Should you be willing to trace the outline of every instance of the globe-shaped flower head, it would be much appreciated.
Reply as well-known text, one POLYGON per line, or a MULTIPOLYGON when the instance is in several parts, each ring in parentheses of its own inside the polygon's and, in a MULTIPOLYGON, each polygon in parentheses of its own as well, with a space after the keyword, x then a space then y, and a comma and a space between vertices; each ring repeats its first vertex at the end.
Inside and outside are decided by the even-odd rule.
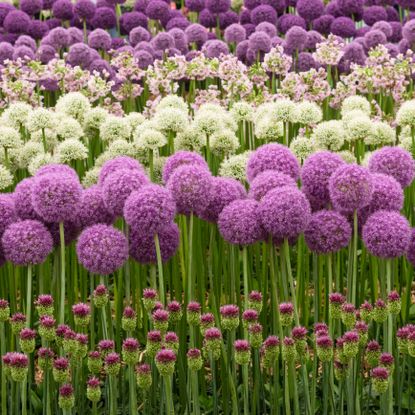
POLYGON ((353 164, 347 164, 340 167, 330 176, 329 185, 330 199, 336 209, 350 213, 366 206, 370 203, 373 191, 373 183, 371 175, 369 171, 363 167, 353 164))
POLYGON ((369 171, 376 173, 381 173, 389 175, 395 178, 401 185, 404 188, 411 184, 415 175, 415 162, 410 153, 407 151, 399 147, 383 147, 373 153, 369 160, 369 171))
POLYGON ((33 206, 37 214, 46 222, 57 222, 70 221, 75 219, 80 200, 81 200, 82 188, 78 179, 70 175, 56 173, 54 174, 36 176, 32 191, 32 200, 33 206))
MULTIPOLYGON (((155 244, 153 236, 154 235, 143 233, 139 230, 133 228, 130 232, 129 240, 130 252, 131 257, 135 259, 138 263, 146 264, 150 263, 155 264, 157 260, 155 244)), ((174 255, 178 248, 179 244, 179 230, 177 225, 174 222, 167 225, 158 231, 158 236, 162 261, 166 262, 174 255)))
POLYGON ((349 244, 351 238, 352 230, 348 220, 341 214, 335 211, 326 210, 322 210, 312 214, 306 230, 304 234, 307 245, 311 251, 320 254, 324 254, 336 252, 345 247, 349 244))
POLYGON ((283 173, 273 170, 265 170, 254 178, 250 184, 249 197, 259 201, 271 190, 278 187, 288 186, 297 187, 295 180, 291 177, 283 173))
POLYGON ((86 228, 79 236, 76 248, 79 262, 91 273, 101 275, 111 274, 121 267, 128 258, 128 242, 123 233, 109 225, 101 224, 97 224, 86 228))
POLYGON ((5 230, 9 225, 17 220, 17 214, 16 214, 14 198, 11 194, 0 194, 0 235, 2 235, 5 230))
POLYGON ((168 224, 173 221, 176 209, 174 200, 169 190, 159 185, 150 184, 144 186, 140 189, 131 193, 124 206, 124 216, 127 224, 143 233, 149 234, 151 236, 155 235, 164 227, 168 224))
POLYGON ((302 186, 302 190, 305 194, 310 202, 311 206, 313 210, 319 210, 327 207, 330 202, 329 185, 329 180, 331 176, 337 168, 345 164, 342 158, 338 154, 328 151, 321 151, 313 154, 306 159, 303 165, 301 176, 302 186))
POLYGON ((262 199, 260 203, 258 213, 263 227, 267 233, 271 235, 276 239, 291 239, 295 238, 305 230, 308 224, 310 218, 311 212, 310 204, 304 194, 299 190, 290 186, 283 186, 285 187, 276 188, 268 192, 262 199))
POLYGON ((199 154, 195 152, 185 151, 178 151, 167 159, 164 165, 162 174, 163 182, 167 183, 170 177, 175 170, 179 167, 183 165, 196 165, 205 168, 208 172, 209 168, 203 157, 199 154))
POLYGON ((241 200, 235 200, 223 209, 219 216, 218 221, 219 230, 223 238, 228 242, 232 244, 247 245, 254 243, 260 240, 265 236, 259 218, 259 204, 255 200, 247 199, 243 199, 241 200))
POLYGON ((141 187, 149 182, 148 178, 144 173, 139 170, 123 169, 115 171, 107 177, 102 186, 103 199, 106 207, 109 213, 118 216, 122 216, 124 205, 126 200, 132 192, 141 188, 141 187))
POLYGON ((36 220, 26 220, 14 223, 7 227, 2 237, 2 242, 5 258, 16 265, 33 265, 43 263, 53 248, 53 242, 51 234, 43 224, 36 220))
POLYGON ((266 170, 274 170, 291 176, 294 180, 298 180, 300 173, 300 166, 297 159, 288 148, 280 144, 272 143, 259 147, 250 157, 247 164, 247 173, 248 181, 251 182, 260 173, 266 170))
POLYGON ((134 170, 138 170, 144 173, 144 169, 138 161, 130 157, 126 156, 119 156, 105 162, 102 167, 100 171, 99 178, 99 183, 101 186, 109 175, 117 170, 124 169, 134 170))
POLYGON ((366 247, 371 254, 383 258, 396 258, 406 253, 411 239, 411 229, 408 220, 398 212, 386 211, 381 210, 370 216, 363 227, 362 237, 366 247))
POLYGON ((407 251, 406 255, 409 262, 415 267, 415 229, 414 227, 411 231, 411 236, 407 251))
POLYGON ((206 209, 209 203, 212 189, 212 177, 209 171, 204 168, 197 165, 183 165, 183 166, 176 168, 170 177, 167 183, 167 187, 170 191, 176 203, 178 213, 189 215, 189 214, 194 213, 198 214, 206 209))
POLYGON ((246 193, 245 189, 241 183, 235 179, 222 177, 212 177, 213 182, 212 187, 212 192, 209 204, 205 210, 199 214, 202 219, 212 222, 216 222, 219 215, 225 207, 235 200, 246 198, 246 193))
POLYGON ((39 219, 39 214, 38 216, 33 206, 32 199, 32 189, 35 182, 35 177, 30 177, 25 179, 24 179, 17 184, 13 195, 15 207, 15 210, 19 218, 24 220, 27 219, 39 219))

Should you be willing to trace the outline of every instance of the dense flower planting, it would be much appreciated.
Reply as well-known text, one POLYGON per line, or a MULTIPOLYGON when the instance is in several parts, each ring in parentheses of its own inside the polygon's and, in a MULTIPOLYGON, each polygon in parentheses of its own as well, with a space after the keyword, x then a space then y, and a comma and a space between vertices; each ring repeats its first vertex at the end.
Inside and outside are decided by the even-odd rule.
POLYGON ((163 0, 112 1, 22 0, 0 4, 0 345, 1 361, 0 413, 5 414, 292 414, 401 414, 415 411, 412 385, 414 381, 415 331, 412 290, 415 261, 415 106, 414 87, 415 3, 410 0, 183 0, 174 4, 163 0))

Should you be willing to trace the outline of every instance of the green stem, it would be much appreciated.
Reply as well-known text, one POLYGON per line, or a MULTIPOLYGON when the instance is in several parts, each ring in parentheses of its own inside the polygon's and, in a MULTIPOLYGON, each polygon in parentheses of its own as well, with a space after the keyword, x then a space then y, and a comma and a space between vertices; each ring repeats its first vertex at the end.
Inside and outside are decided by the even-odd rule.
POLYGON ((26 379, 22 382, 21 383, 21 401, 22 411, 22 415, 27 415, 27 379, 26 379))
MULTIPOLYGON (((2 398, 1 407, 1 413, 6 415, 7 411, 7 390, 6 377, 3 370, 3 362, 1 363, 2 367, 1 386, 1 394, 2 398)), ((0 345, 1 355, 4 356, 6 352, 5 326, 4 322, 0 322, 0 345)))
POLYGON ((242 367, 243 383, 243 387, 244 391, 243 395, 244 409, 244 413, 245 415, 249 415, 250 414, 249 407, 249 388, 248 369, 248 365, 243 365, 242 367))
POLYGON ((33 280, 32 275, 32 266, 28 264, 27 271, 27 277, 26 298, 26 326, 30 328, 31 322, 32 299, 32 284, 33 280))
POLYGON ((174 415, 174 408, 172 392, 171 377, 172 376, 166 376, 164 377, 166 396, 166 414, 169 415, 174 415))
POLYGON ((59 323, 64 325, 65 301, 65 288, 66 283, 65 278, 65 250, 64 227, 64 223, 60 221, 59 225, 60 245, 61 261, 61 265, 60 298, 60 304, 59 323))
POLYGON ((193 284, 193 274, 192 269, 193 255, 193 235, 194 217, 193 213, 191 214, 190 215, 189 221, 188 240, 188 271, 187 275, 188 281, 188 302, 190 302, 193 298, 194 293, 193 292, 194 289, 193 284))
POLYGON ((129 389, 130 397, 129 401, 130 405, 130 413, 132 414, 136 414, 137 412, 137 405, 136 386, 136 382, 134 370, 134 366, 133 365, 129 365, 128 369, 129 375, 129 389))
POLYGON ((160 294, 160 299, 163 305, 165 305, 165 288, 164 283, 163 266, 160 247, 159 239, 157 234, 155 234, 154 238, 156 250, 157 262, 159 280, 160 294))
POLYGON ((294 313, 295 323, 298 327, 299 323, 299 318, 297 308, 296 292, 295 288, 294 283, 291 266, 290 255, 288 240, 284 238, 284 242, 283 244, 284 248, 284 252, 285 262, 291 293, 291 296, 294 307, 294 313))
MULTIPOLYGON (((387 333, 386 350, 389 354, 393 352, 393 315, 390 313, 388 313, 387 329, 387 333)), ((389 377, 389 383, 387 403, 387 411, 388 415, 393 415, 393 373, 391 373, 389 377)), ((389 294, 392 290, 392 259, 388 259, 386 262, 386 276, 387 290, 389 294)))

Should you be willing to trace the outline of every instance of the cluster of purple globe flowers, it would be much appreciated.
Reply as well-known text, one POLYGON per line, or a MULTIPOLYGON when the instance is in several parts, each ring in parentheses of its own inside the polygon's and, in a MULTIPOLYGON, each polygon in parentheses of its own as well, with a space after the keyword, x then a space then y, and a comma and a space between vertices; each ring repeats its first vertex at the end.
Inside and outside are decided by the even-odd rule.
POLYGON ((95 3, 90 0, 79 0, 74 4, 68 0, 25 0, 19 3, 19 9, 8 3, 0 3, 0 62, 10 59, 37 59, 46 64, 57 56, 64 57, 70 65, 111 75, 113 71, 108 58, 108 52, 118 53, 124 51, 132 52, 142 69, 167 56, 183 55, 190 61, 201 52, 210 59, 224 54, 235 53, 240 60, 249 65, 260 60, 275 47, 281 46, 286 54, 295 57, 294 69, 307 71, 325 64, 314 55, 317 45, 323 42, 328 35, 332 35, 337 43, 342 45, 340 57, 336 63, 341 71, 349 71, 351 64, 364 65, 369 50, 380 44, 385 45, 392 57, 411 49, 415 41, 415 22, 412 2, 403 0, 378 2, 359 0, 333 0, 326 4, 321 0, 247 0, 240 4, 233 5, 230 0, 188 0, 179 8, 165 0, 138 0, 133 4, 116 1, 100 0, 95 3))

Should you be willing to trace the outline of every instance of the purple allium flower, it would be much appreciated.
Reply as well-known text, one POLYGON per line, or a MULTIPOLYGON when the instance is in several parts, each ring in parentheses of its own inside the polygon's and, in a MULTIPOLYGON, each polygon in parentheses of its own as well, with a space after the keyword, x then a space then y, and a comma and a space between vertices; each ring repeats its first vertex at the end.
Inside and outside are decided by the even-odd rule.
POLYGON ((55 353, 49 348, 41 347, 40 349, 39 347, 37 354, 39 358, 50 359, 51 359, 54 357, 55 353))
POLYGON ((327 35, 330 34, 330 29, 331 25, 334 20, 334 19, 333 15, 326 14, 319 17, 312 22, 312 25, 313 29, 323 35, 327 35))
POLYGON ((72 306, 72 310, 73 314, 79 317, 84 317, 89 315, 90 313, 90 307, 88 304, 82 303, 77 303, 72 306))
POLYGON ((226 28, 232 24, 238 23, 239 21, 239 17, 237 13, 232 10, 228 10, 227 12, 221 13, 219 15, 219 27, 221 30, 225 30, 226 28))
POLYGON ((415 19, 413 19, 409 21, 405 23, 405 24, 402 28, 402 35, 405 40, 410 44, 414 43, 415 41, 415 19))
POLYGON ((277 36, 277 30, 275 25, 271 23, 267 22, 263 22, 259 24, 258 24, 255 30, 255 31, 262 32, 266 33, 271 39, 271 42, 272 46, 276 46, 273 42, 277 39, 281 40, 282 39, 277 36))
POLYGON ((371 370, 371 377, 382 380, 387 380, 389 376, 389 372, 386 368, 382 367, 375 367, 375 368, 371 370))
POLYGON ((53 367, 61 371, 67 370, 69 367, 69 361, 67 358, 63 357, 58 357, 54 360, 53 365, 53 367))
POLYGON ((50 328, 49 329, 54 327, 56 323, 56 321, 52 316, 48 315, 42 315, 39 320, 39 323, 40 327, 46 328, 50 328))
POLYGON ((172 173, 167 183, 167 187, 170 191, 176 203, 178 213, 189 215, 189 214, 201 212, 205 210, 209 203, 212 190, 212 177, 209 171, 204 167, 197 165, 190 165, 186 164, 176 168, 172 173))
POLYGON ((312 20, 316 19, 322 15, 324 11, 324 3, 320 0, 298 0, 296 8, 299 15, 304 18, 307 22, 311 22, 312 20))
POLYGON ((197 153, 188 151, 178 151, 168 158, 163 168, 162 177, 163 175, 163 182, 167 183, 172 175, 176 169, 184 165, 195 165, 203 168, 207 171, 209 171, 209 168, 204 158, 197 153))
POLYGON ((275 188, 286 186, 297 187, 297 185, 293 178, 283 173, 279 172, 275 170, 265 170, 257 175, 250 184, 249 197, 259 201, 271 190, 275 188))
POLYGON ((372 27, 373 30, 379 30, 383 32, 389 41, 393 34, 393 30, 391 24, 385 21, 377 21, 372 27))
POLYGON ((76 15, 76 16, 83 20, 89 20, 93 18, 95 14, 96 8, 96 7, 95 3, 90 0, 78 0, 74 7, 74 11, 76 15))
POLYGON ((55 18, 57 18, 63 20, 71 20, 73 16, 73 5, 71 1, 69 0, 56 0, 53 4, 52 8, 52 12, 55 18))
POLYGON ((139 342, 134 338, 127 338, 123 341, 122 346, 122 347, 124 350, 133 351, 137 351, 139 348, 139 342))
POLYGON ((4 194, 0 194, 0 237, 7 227, 18 219, 16 212, 14 195, 10 194, 6 194, 2 193, 4 194))
POLYGON ((319 337, 319 336, 328 334, 328 327, 326 323, 318 322, 314 324, 314 332, 315 336, 319 337))
POLYGON ((234 348, 236 352, 248 351, 250 349, 250 345, 248 341, 246 340, 239 339, 234 341, 234 348))
MULTIPOLYGON (((149 67, 154 61, 154 59, 152 54, 145 50, 137 50, 134 54, 134 58, 138 61, 138 65, 141 69, 145 69, 149 67)), ((140 42, 143 43, 145 42, 140 42)))
POLYGON ((25 12, 18 10, 12 10, 8 12, 3 22, 3 26, 6 32, 10 33, 15 34, 25 33, 27 29, 30 25, 30 17, 25 12))
POLYGON ((10 11, 15 10, 15 8, 12 4, 6 3, 1 3, 0 6, 0 25, 3 25, 4 20, 7 15, 10 11))
POLYGON ((376 5, 365 8, 363 12, 363 21, 369 26, 371 26, 378 21, 382 21, 387 20, 387 14, 385 8, 382 6, 379 6, 376 5))
POLYGON ((343 38, 350 38, 354 37, 356 32, 355 23, 351 18, 342 16, 343 17, 337 17, 332 23, 330 27, 331 33, 332 33, 343 38))
POLYGON ((2 237, 2 245, 6 259, 17 265, 33 265, 43 263, 53 248, 53 243, 51 235, 47 229, 41 222, 34 220, 26 220, 14 223, 8 226, 2 237))
POLYGON ((125 202, 124 209, 124 216, 127 224, 143 233, 147 233, 152 236, 157 233, 168 224, 173 221, 176 210, 175 203, 171 194, 167 189, 161 186, 153 184, 149 184, 144 186, 137 191, 132 192, 125 202))
POLYGON ((163 349, 159 351, 156 356, 156 361, 160 363, 166 363, 175 362, 176 360, 176 355, 174 351, 170 349, 163 349))
POLYGON ((42 0, 21 0, 19 3, 20 10, 21 10, 31 16, 33 16, 39 13, 42 9, 43 3, 42 5, 42 0))
MULTIPOLYGON (((147 263, 156 263, 157 259, 154 239, 152 235, 144 234, 137 230, 131 229, 129 240, 130 244, 129 248, 131 257, 140 263, 146 264, 147 263)), ((162 260, 164 262, 168 261, 177 251, 179 244, 179 231, 178 226, 174 223, 172 223, 159 230, 158 235, 162 260)))
POLYGON ((151 44, 155 50, 165 51, 173 47, 174 45, 174 40, 172 36, 168 33, 164 32, 160 32, 151 40, 151 44))
POLYGON ((0 42, 0 63, 3 64, 5 60, 11 60, 13 56, 14 50, 14 48, 10 43, 6 42, 0 42))
POLYGON ((357 343, 359 340, 359 336, 357 332, 355 331, 348 331, 344 333, 343 338, 344 343, 357 343))
POLYGON ((100 386, 100 380, 96 377, 92 376, 94 377, 90 377, 87 382, 87 386, 90 388, 94 388, 93 389, 101 387, 100 386))
POLYGON ((311 50, 315 50, 317 44, 322 42, 323 38, 320 33, 314 30, 310 30, 312 31, 307 32, 307 39, 305 48, 311 50))
POLYGON ((233 43, 238 44, 244 40, 246 39, 246 31, 244 27, 240 24, 235 23, 233 24, 232 24, 226 28, 224 34, 224 38, 227 43, 233 43))
POLYGON ((370 203, 373 191, 373 184, 370 172, 366 168, 353 164, 348 164, 339 167, 331 176, 329 180, 329 190, 331 200, 335 208, 347 212, 352 212, 366 206, 370 203))
POLYGON ((13 54, 13 60, 21 59, 26 60, 33 60, 35 59, 35 55, 32 49, 26 46, 21 46, 19 47, 15 47, 13 54))
POLYGON ((122 215, 125 202, 132 192, 141 188, 141 187, 149 182, 148 178, 141 170, 133 170, 126 168, 128 169, 120 169, 115 171, 107 176, 102 186, 102 194, 105 205, 109 213, 118 216, 122 215))
POLYGON ((246 196, 246 191, 242 184, 238 181, 232 178, 216 177, 212 177, 212 190, 209 204, 203 212, 200 212, 200 217, 205 220, 212 222, 216 222, 222 210, 232 202, 239 199, 244 199, 246 196))
POLYGON ((204 49, 203 47, 202 52, 209 58, 219 58, 222 54, 226 55, 230 52, 229 51, 228 45, 224 42, 220 40, 208 40, 204 45, 204 49))
POLYGON ((225 305, 220 307, 220 314, 224 317, 230 318, 235 317, 239 317, 239 308, 238 306, 233 304, 228 304, 230 305, 225 305))
POLYGON ((359 334, 364 334, 368 332, 368 324, 367 324, 363 321, 357 321, 355 325, 355 331, 356 329, 359 334))
POLYGON ((209 341, 210 340, 220 340, 222 337, 221 331, 217 328, 215 327, 211 327, 213 328, 208 328, 205 332, 205 339, 209 341))
POLYGON ((268 22, 274 25, 276 24, 277 20, 277 13, 274 8, 268 5, 261 5, 254 8, 251 12, 251 21, 254 25, 258 25, 262 22, 268 22))
POLYGON ((415 174, 415 162, 409 152, 399 147, 388 147, 386 146, 374 152, 369 160, 369 171, 376 173, 381 173, 389 175, 395 178, 401 185, 404 188, 410 185, 414 178, 415 174))
POLYGON ((88 45, 92 48, 98 50, 108 51, 111 47, 111 37, 108 32, 102 29, 96 29, 88 34, 88 45))
POLYGON ((98 344, 98 348, 101 353, 106 354, 109 352, 114 350, 115 348, 115 344, 113 340, 103 339, 98 344))
POLYGON ((298 26, 292 26, 287 32, 285 38, 285 49, 291 53, 302 50, 305 48, 307 40, 307 32, 302 28, 298 26))
POLYGON ((66 174, 60 173, 46 175, 42 173, 35 176, 35 181, 32 188, 32 201, 34 209, 38 215, 48 222, 61 222, 71 220, 75 218, 81 197, 82 189, 78 179, 66 174))
POLYGON ((357 20, 361 20, 358 18, 362 15, 363 11, 364 1, 362 0, 336 0, 336 4, 338 9, 342 14, 346 16, 353 17, 357 20))
POLYGON ((121 267, 128 258, 128 242, 123 234, 118 230, 109 225, 101 224, 97 224, 89 227, 84 230, 79 237, 76 248, 79 261, 89 272, 100 275, 106 275, 114 272, 121 267))
MULTIPOLYGON (((42 45, 38 48, 37 53, 37 58, 44 64, 48 63, 50 61, 56 57, 56 51, 52 46, 48 45, 42 45)), ((0 60, 1 62, 1 57, 0 60)))
POLYGON ((195 23, 190 25, 185 29, 185 33, 188 44, 195 43, 200 46, 206 42, 208 38, 207 33, 207 31, 205 27, 199 24, 195 23))
POLYGON ((263 198, 259 205, 258 212, 262 225, 266 232, 270 234, 275 238, 283 239, 296 237, 306 229, 311 213, 310 205, 304 194, 299 190, 293 187, 285 186, 280 188, 276 188, 268 192, 263 198))
POLYGON ((253 309, 246 309, 242 314, 242 319, 245 324, 247 324, 257 322, 258 318, 258 311, 253 309))
POLYGON ((270 336, 266 338, 263 344, 263 345, 265 349, 274 348, 279 346, 280 342, 278 337, 273 335, 270 336))
POLYGON ((194 12, 199 12, 203 10, 205 6, 205 0, 185 0, 185 5, 188 10, 194 12))
POLYGON ((151 38, 151 34, 145 28, 141 27, 135 27, 130 31, 129 36, 129 40, 130 44, 134 47, 139 43, 143 41, 148 42, 151 38))
POLYGON ((270 51, 271 47, 271 40, 269 36, 264 32, 253 32, 249 37, 248 42, 248 46, 255 56, 260 52, 262 52, 266 53, 270 51))
POLYGON ((21 46, 25 46, 30 48, 32 51, 36 51, 36 43, 34 39, 29 36, 25 35, 20 35, 18 39, 17 39, 15 43, 15 47, 21 46))
POLYGON ((112 9, 108 7, 98 7, 94 16, 92 20, 91 21, 91 25, 95 28, 110 29, 115 27, 116 25, 116 18, 115 11, 112 9))
POLYGON ((168 322, 169 316, 169 312, 166 310, 160 309, 156 309, 152 314, 153 321, 154 320, 158 322, 168 322))
POLYGON ((78 209, 77 220, 82 228, 84 228, 98 223, 111 224, 114 220, 114 216, 109 213, 105 206, 103 199, 102 190, 99 185, 94 185, 82 191, 81 198, 78 209))
POLYGON ((323 210, 312 214, 304 235, 308 248, 313 252, 321 254, 336 252, 348 245, 351 239, 352 231, 350 224, 346 218, 338 212, 327 210, 323 210))
POLYGON ((256 242, 263 238, 264 234, 258 215, 259 213, 259 205, 256 201, 248 199, 244 199, 240 200, 235 200, 225 207, 219 215, 218 222, 219 229, 222 236, 226 241, 232 244, 248 245, 256 242))
POLYGON ((22 368, 27 368, 28 366, 29 361, 28 357, 24 354, 15 352, 10 355, 10 361, 9 363, 11 367, 22 368))
POLYGON ((299 326, 293 328, 291 333, 292 337, 296 340, 305 340, 305 339, 307 335, 307 330, 305 327, 299 326))
POLYGON ((386 211, 380 210, 369 217, 363 228, 362 237, 366 247, 371 254, 383 258, 394 258, 403 255, 407 250, 410 242, 411 234, 411 230, 407 219, 398 212, 386 211))
POLYGON ((36 331, 32 329, 28 328, 25 328, 21 330, 19 334, 20 339, 25 340, 32 340, 36 338, 36 331))
POLYGON ((330 304, 335 304, 340 305, 344 303, 345 301, 345 297, 340 293, 331 293, 329 296, 329 300, 330 304))
POLYGON ((306 28, 306 24, 305 20, 301 17, 296 15, 294 15, 287 13, 288 14, 284 14, 278 19, 277 26, 278 31, 282 34, 286 34, 292 27, 297 26, 305 30, 306 28))
POLYGON ((382 31, 378 30, 372 29, 364 35, 365 43, 366 48, 369 49, 373 48, 379 45, 380 44, 384 44, 388 41, 385 35, 382 31))
POLYGON ((162 21, 163 20, 167 20, 169 16, 169 10, 170 12, 169 6, 167 3, 161 0, 154 0, 149 2, 146 8, 145 12, 149 19, 162 21))
POLYGON ((94 58, 92 54, 93 49, 92 49, 87 45, 83 43, 74 43, 69 49, 66 59, 67 63, 73 66, 79 66, 83 68, 87 68, 90 64, 94 58))
POLYGON ((209 28, 215 27, 216 23, 216 19, 214 15, 207 9, 203 9, 199 14, 199 23, 204 26, 204 27, 209 28))
POLYGON ((133 170, 137 170, 144 173, 144 169, 138 161, 130 157, 126 156, 119 156, 105 162, 102 167, 100 171, 98 184, 102 186, 105 181, 109 175, 118 170, 124 169, 133 170))
POLYGON ((132 29, 139 26, 144 28, 148 28, 148 20, 146 15, 139 12, 133 11, 131 12, 126 12, 122 14, 120 18, 121 34, 128 35, 132 29))
POLYGON ((326 349, 332 348, 333 346, 333 340, 327 335, 321 335, 316 338, 316 345, 321 348, 326 349))
POLYGON ((313 68, 316 69, 318 65, 317 64, 311 53, 305 52, 300 52, 298 55, 296 66, 297 71, 302 72, 306 72, 313 68))
POLYGON ((212 13, 216 14, 223 13, 229 10, 231 5, 231 1, 229 0, 206 0, 205 3, 207 9, 212 13))

